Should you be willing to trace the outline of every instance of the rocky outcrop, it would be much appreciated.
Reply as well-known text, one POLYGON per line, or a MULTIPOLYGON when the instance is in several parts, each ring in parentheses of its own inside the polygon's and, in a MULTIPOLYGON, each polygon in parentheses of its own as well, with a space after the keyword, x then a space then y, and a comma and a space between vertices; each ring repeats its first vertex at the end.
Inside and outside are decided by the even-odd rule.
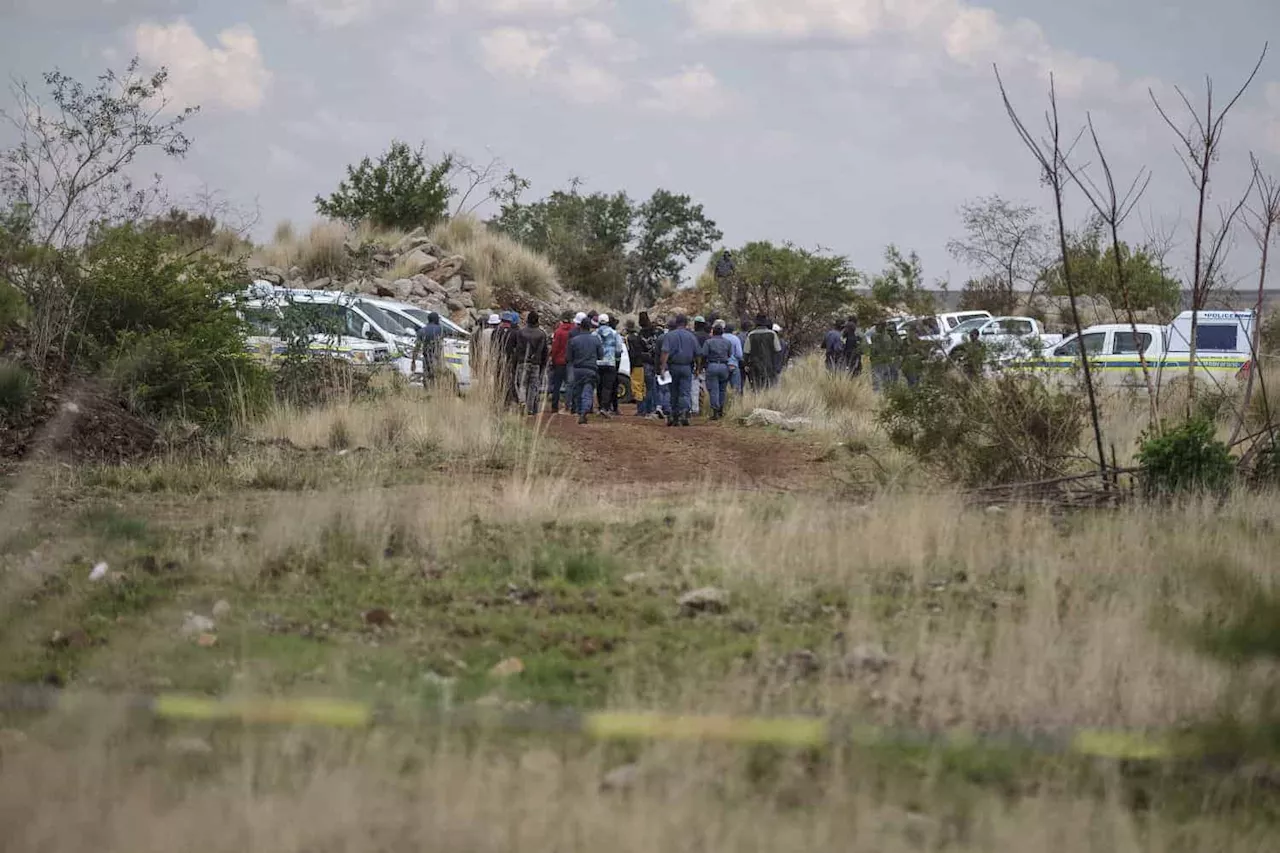
POLYGON ((347 245, 349 269, 345 275, 327 276, 308 281, 297 266, 286 271, 276 267, 263 267, 251 271, 255 278, 299 289, 330 290, 375 296, 407 302, 431 311, 436 311, 469 329, 481 323, 490 313, 502 310, 538 311, 548 316, 558 315, 563 310, 586 310, 589 300, 554 283, 543 293, 535 295, 490 285, 494 304, 480 304, 477 300, 480 284, 473 275, 464 256, 449 252, 434 243, 423 229, 417 229, 391 246, 347 245))

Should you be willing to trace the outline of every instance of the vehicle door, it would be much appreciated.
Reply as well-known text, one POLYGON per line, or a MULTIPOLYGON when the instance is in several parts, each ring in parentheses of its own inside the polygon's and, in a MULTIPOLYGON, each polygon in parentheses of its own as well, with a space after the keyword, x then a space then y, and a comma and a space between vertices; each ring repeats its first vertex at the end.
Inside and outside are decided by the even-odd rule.
POLYGON ((1106 331, 1085 332, 1082 336, 1073 336, 1053 348, 1049 356, 1041 364, 1054 375, 1072 375, 1080 366, 1080 357, 1082 348, 1092 370, 1099 365, 1099 358, 1105 354, 1110 343, 1110 332, 1106 331))

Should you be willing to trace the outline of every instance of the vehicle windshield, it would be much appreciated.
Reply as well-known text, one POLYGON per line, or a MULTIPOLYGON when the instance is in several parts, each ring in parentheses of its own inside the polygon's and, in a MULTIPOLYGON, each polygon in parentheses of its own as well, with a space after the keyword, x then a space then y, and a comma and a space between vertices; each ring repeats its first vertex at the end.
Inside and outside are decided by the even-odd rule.
POLYGON ((359 308, 376 324, 386 332, 395 336, 406 337, 414 337, 416 329, 409 320, 389 311, 382 309, 367 301, 359 302, 359 308))
POLYGON ((962 314, 957 317, 949 318, 949 322, 956 324, 952 328, 953 332, 958 331, 961 326, 967 326, 967 324, 976 320, 985 321, 992 319, 989 315, 983 314, 962 314))
POLYGON ((984 316, 963 321, 952 330, 952 334, 967 334, 972 330, 979 329, 992 319, 984 316))
POLYGON ((352 331, 348 328, 350 313, 344 306, 328 303, 289 302, 282 306, 282 328, 295 332, 314 335, 353 335, 352 331))
POLYGON ((415 308, 405 308, 407 309, 402 309, 403 313, 416 320, 419 324, 424 325, 428 322, 429 313, 421 309, 415 308))

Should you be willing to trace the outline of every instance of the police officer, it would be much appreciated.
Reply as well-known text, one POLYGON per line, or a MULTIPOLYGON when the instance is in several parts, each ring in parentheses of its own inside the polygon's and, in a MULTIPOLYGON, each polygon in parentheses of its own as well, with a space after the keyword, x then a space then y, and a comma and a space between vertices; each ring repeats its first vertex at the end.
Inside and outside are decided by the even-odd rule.
POLYGON ((838 320, 833 320, 831 327, 825 334, 822 346, 825 356, 826 369, 830 372, 837 372, 843 366, 844 341, 842 335, 842 323, 838 320))
POLYGON ((418 357, 421 353, 423 362, 423 385, 428 388, 434 382, 442 353, 444 332, 437 312, 429 312, 426 324, 417 330, 415 344, 411 359, 411 374, 415 370, 418 357))
POLYGON ((592 323, 589 317, 584 317, 580 323, 581 332, 569 339, 569 361, 572 366, 578 401, 579 424, 588 424, 588 415, 592 412, 595 394, 599 379, 599 363, 604 355, 604 348, 600 338, 592 333, 592 323))
POLYGON ((729 386, 730 370, 729 365, 733 355, 733 347, 725 336, 725 325, 723 321, 718 320, 713 324, 711 335, 702 345, 701 356, 704 364, 711 409, 711 421, 723 418, 725 400, 729 386))
POLYGON ((674 328, 665 335, 662 343, 660 368, 663 373, 669 373, 671 377, 671 411, 667 422, 667 426, 689 426, 693 374, 699 355, 698 339, 688 329, 688 317, 679 313, 674 320, 674 328))

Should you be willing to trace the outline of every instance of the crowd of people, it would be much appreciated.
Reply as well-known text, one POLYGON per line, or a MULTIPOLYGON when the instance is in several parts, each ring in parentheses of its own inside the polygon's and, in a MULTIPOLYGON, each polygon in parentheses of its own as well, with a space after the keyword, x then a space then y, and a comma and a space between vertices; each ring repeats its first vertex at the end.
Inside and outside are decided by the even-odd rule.
MULTIPOLYGON (((606 418, 619 415, 619 388, 627 385, 638 416, 665 420, 668 426, 689 426, 691 416, 699 415, 705 397, 711 420, 722 419, 730 393, 742 393, 745 387, 768 388, 777 382, 791 354, 780 327, 761 314, 740 326, 715 316, 689 318, 681 313, 655 323, 646 311, 620 324, 618 318, 596 311, 561 314, 555 329, 546 330, 537 311, 493 313, 472 338, 471 357, 472 372, 487 372, 511 405, 521 407, 530 417, 540 414, 545 396, 552 414, 571 413, 584 425, 595 412, 606 418), (619 376, 626 364, 630 374, 619 376)), ((937 351, 936 345, 910 333, 904 336, 882 321, 864 338, 854 318, 834 322, 821 341, 827 370, 860 376, 867 354, 876 391, 903 380, 914 386, 937 351)), ((419 332, 413 362, 422 354, 424 382, 430 383, 437 377, 443 331, 434 312, 419 332)), ((981 375, 986 355, 976 332, 952 354, 957 366, 972 377, 981 375)))
POLYGON ((721 318, 675 314, 664 322, 640 311, 637 320, 625 320, 595 311, 561 314, 555 328, 546 329, 537 311, 529 311, 523 319, 514 311, 491 314, 486 324, 473 336, 472 371, 488 371, 511 403, 533 416, 541 412, 544 396, 552 414, 571 413, 584 425, 596 413, 605 418, 619 415, 619 388, 627 385, 638 416, 664 420, 671 427, 690 425, 690 417, 701 414, 704 396, 710 420, 722 419, 730 393, 741 393, 744 387, 767 387, 777 382, 790 354, 780 327, 762 315, 743 322, 741 328, 721 318), (629 364, 629 375, 618 375, 629 364))

